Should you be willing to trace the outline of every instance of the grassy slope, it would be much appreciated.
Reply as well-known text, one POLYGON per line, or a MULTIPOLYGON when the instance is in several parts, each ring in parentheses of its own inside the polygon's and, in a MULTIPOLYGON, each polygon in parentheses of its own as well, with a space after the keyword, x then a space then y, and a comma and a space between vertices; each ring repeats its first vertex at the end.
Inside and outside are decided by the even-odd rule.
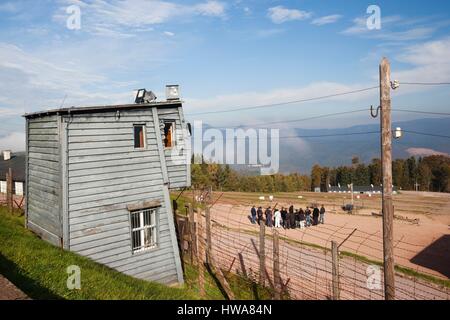
MULTIPOLYGON (((40 239, 24 228, 24 221, 23 217, 14 216, 6 212, 5 208, 0 207, 0 272, 33 299, 153 299, 157 300, 166 299, 199 299, 198 292, 198 273, 197 268, 190 265, 185 266, 185 284, 182 288, 169 287, 159 284, 136 279, 118 272, 89 259, 53 246, 40 239), (67 277, 66 268, 71 265, 78 265, 81 269, 81 290, 68 290, 66 285, 67 277)), ((258 287, 253 283, 236 275, 229 274, 228 279, 237 299, 270 299, 271 293, 267 289, 258 287)), ((205 272, 206 299, 224 299, 224 295, 214 279, 209 273, 205 272)))
POLYGON ((23 227, 24 223, 23 218, 12 216, 6 213, 4 209, 0 207, 0 272, 14 283, 32 298, 41 299, 168 299, 196 299, 196 294, 188 288, 175 288, 132 278, 73 253, 57 248, 41 240, 23 227), (81 269, 81 290, 68 290, 66 286, 67 277, 66 268, 71 265, 78 265, 81 269))

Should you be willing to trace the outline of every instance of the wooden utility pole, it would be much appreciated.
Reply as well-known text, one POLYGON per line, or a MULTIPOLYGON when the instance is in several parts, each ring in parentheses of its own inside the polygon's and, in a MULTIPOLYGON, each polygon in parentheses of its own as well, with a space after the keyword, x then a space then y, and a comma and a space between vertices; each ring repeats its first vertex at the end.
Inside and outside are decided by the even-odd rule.
POLYGON ((391 87, 390 70, 390 64, 387 58, 383 58, 380 65, 380 101, 381 123, 381 148, 383 189, 382 194, 382 209, 383 231, 383 251, 384 273, 385 300, 391 300, 395 299, 395 283, 394 264, 393 241, 393 225, 394 211, 392 199, 392 143, 391 120, 391 104, 390 91, 391 87))

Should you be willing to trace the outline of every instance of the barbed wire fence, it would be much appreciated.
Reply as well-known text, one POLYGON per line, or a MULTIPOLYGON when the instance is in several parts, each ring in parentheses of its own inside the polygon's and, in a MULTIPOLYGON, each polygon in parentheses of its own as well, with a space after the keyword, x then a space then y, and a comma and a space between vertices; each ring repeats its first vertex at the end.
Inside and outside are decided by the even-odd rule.
MULTIPOLYGON (((267 227, 265 219, 255 224, 251 224, 250 213, 251 203, 237 199, 216 202, 219 195, 213 195, 209 190, 203 200, 204 193, 200 192, 199 204, 188 204, 187 212, 191 212, 188 216, 177 215, 179 232, 185 257, 192 262, 192 255, 197 257, 197 264, 202 271, 202 266, 206 266, 218 280, 229 299, 234 299, 234 294, 227 280, 232 275, 243 277, 269 291, 272 299, 288 299, 309 300, 313 299, 374 300, 384 299, 382 257, 382 232, 369 233, 346 225, 321 224, 302 229, 298 228, 290 229, 267 227)), ((396 299, 407 300, 449 300, 450 296, 447 279, 410 262, 411 257, 424 247, 401 239, 395 240, 395 250, 396 272, 395 279, 396 299)), ((426 253, 428 259, 445 259, 441 253, 426 253)), ((273 204, 263 203, 268 206, 273 204)))

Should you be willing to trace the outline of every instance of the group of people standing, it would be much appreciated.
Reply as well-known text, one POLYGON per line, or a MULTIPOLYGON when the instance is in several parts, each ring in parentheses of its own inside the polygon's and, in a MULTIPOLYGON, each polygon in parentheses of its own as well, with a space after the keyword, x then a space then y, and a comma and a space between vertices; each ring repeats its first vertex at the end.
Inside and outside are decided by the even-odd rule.
POLYGON ((310 207, 306 207, 304 211, 302 208, 295 210, 293 204, 288 208, 282 207, 281 210, 274 208, 273 210, 270 206, 264 210, 261 206, 257 208, 254 205, 251 209, 251 216, 250 216, 252 224, 261 223, 265 223, 267 227, 271 227, 289 229, 293 229, 298 228, 302 229, 320 224, 324 224, 325 209, 323 204, 320 209, 316 206, 310 207))

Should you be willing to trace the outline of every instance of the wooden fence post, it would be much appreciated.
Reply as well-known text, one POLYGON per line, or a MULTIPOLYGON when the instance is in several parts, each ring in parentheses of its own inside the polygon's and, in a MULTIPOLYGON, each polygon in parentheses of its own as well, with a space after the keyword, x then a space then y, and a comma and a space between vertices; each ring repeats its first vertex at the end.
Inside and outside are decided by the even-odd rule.
POLYGON ((172 207, 173 209, 173 218, 174 222, 175 230, 177 237, 179 253, 183 273, 183 275, 185 271, 184 262, 184 258, 183 249, 184 241, 183 236, 180 230, 178 222, 178 204, 176 200, 174 198, 172 207))
POLYGON ((206 230, 206 239, 207 243, 206 246, 206 261, 209 265, 211 262, 212 242, 211 235, 211 223, 210 210, 209 206, 206 206, 205 212, 206 230))
POLYGON ((204 266, 205 248, 205 242, 204 238, 203 229, 202 216, 200 208, 197 208, 197 229, 196 227, 197 233, 197 254, 198 272, 198 276, 199 294, 201 297, 205 297, 205 283, 204 274, 205 270, 204 266))
POLYGON ((7 201, 7 205, 10 212, 11 214, 13 210, 13 179, 12 170, 10 167, 6 175, 7 193, 7 197, 6 195, 7 201))
POLYGON ((274 230, 273 235, 273 270, 274 278, 275 300, 281 300, 281 296, 282 284, 280 272, 279 248, 279 235, 277 230, 274 230))
POLYGON ((194 213, 192 205, 189 203, 186 205, 188 206, 189 216, 188 220, 189 224, 190 243, 189 247, 191 264, 194 265, 194 257, 196 257, 196 233, 194 213))
POLYGON ((332 288, 333 300, 339 300, 340 296, 339 281, 339 263, 338 248, 338 244, 334 241, 331 242, 332 252, 332 288))
POLYGON ((261 286, 265 286, 265 225, 263 220, 261 218, 260 223, 259 246, 259 259, 260 263, 259 272, 260 270, 259 278, 259 282, 261 286))

